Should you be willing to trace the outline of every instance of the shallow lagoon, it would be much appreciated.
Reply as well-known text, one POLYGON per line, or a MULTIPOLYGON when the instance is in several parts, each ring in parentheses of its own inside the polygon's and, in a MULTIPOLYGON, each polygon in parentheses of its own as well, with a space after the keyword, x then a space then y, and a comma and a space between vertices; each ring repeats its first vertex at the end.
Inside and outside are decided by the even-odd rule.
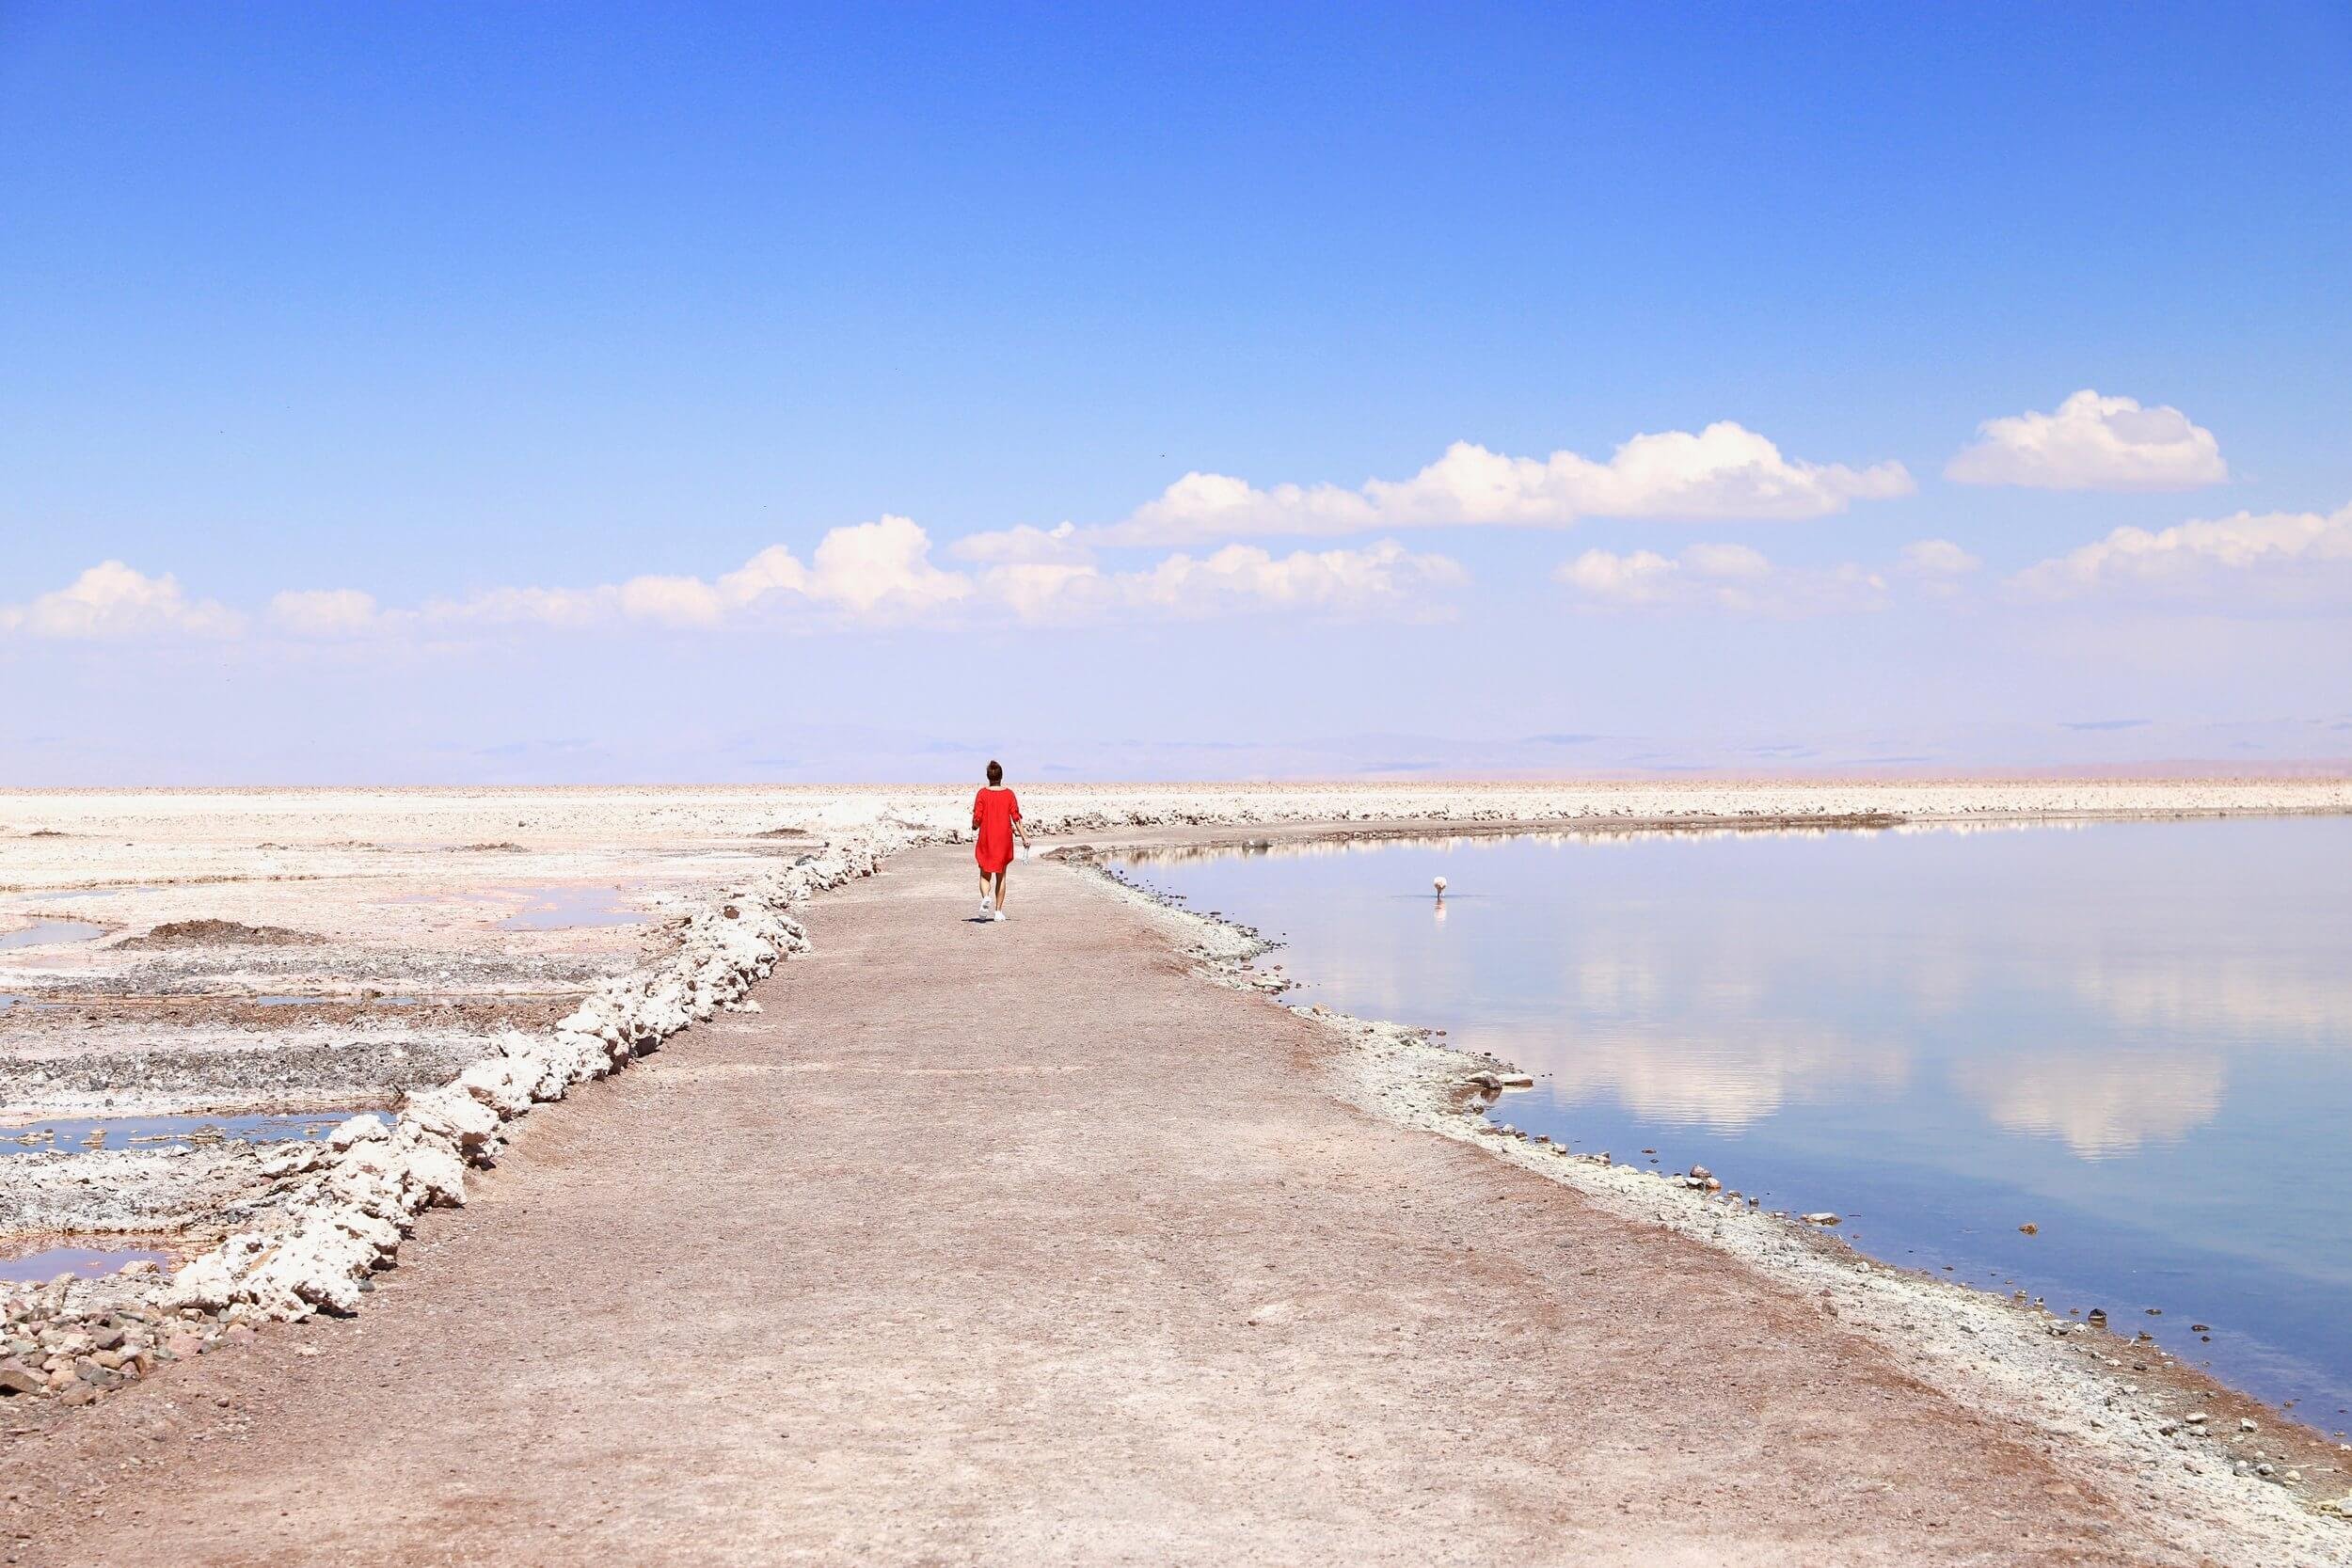
POLYGON ((2121 1334, 2148 1330, 2173 1352, 2334 1432, 2352 1419, 2352 818, 2314 817, 1833 832, 1586 834, 1373 842, 1129 858, 1142 880, 1283 941, 1267 958, 1302 984, 1290 999, 1447 1029, 1452 1045, 1492 1052, 1540 1076, 1535 1090, 1505 1097, 1495 1117, 1626 1163, 1678 1169, 1698 1162, 1772 1208, 1848 1214, 1840 1234, 1876 1256, 1994 1289, 2043 1295, 2057 1310, 2105 1308, 2121 1334), (1429 891, 1440 874, 1452 884, 1441 909, 1429 891))

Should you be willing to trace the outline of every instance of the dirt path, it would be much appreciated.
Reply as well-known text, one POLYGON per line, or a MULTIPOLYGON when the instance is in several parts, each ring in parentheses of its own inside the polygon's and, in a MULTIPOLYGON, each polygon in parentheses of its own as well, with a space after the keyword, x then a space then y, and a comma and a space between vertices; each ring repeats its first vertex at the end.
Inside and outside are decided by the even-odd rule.
POLYGON ((1070 867, 1023 867, 1009 924, 972 924, 965 853, 920 852, 811 908, 815 950, 762 988, 765 1013, 693 1029, 635 1070, 532 1116, 465 1212, 430 1218, 358 1321, 272 1330, 0 1448, 12 1560, 43 1564, 1168 1562, 1869 1563, 2175 1560, 2153 1522, 2077 1486, 2040 1449, 1908 1379, 1809 1304, 1698 1245, 1633 1229, 1470 1148, 1375 1123, 1329 1098, 1317 1069, 1324 1038, 1273 1006, 1193 977, 1147 915, 1070 867))

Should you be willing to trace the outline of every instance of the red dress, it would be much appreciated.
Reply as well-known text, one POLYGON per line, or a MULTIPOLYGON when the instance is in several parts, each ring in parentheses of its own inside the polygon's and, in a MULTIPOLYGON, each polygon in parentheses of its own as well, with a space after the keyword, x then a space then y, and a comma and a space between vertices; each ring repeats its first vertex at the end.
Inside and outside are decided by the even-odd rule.
POLYGON ((1013 858, 1013 824, 1022 819, 1015 794, 1010 788, 984 787, 977 793, 973 807, 973 824, 977 831, 976 858, 980 872, 992 875, 1003 872, 1013 858))

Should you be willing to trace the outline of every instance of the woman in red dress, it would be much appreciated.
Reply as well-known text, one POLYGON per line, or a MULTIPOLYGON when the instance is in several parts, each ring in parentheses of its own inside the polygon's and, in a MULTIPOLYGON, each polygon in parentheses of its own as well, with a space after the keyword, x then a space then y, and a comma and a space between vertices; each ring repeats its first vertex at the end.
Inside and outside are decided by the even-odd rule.
POLYGON ((976 832, 976 859, 979 869, 981 918, 1000 922, 1005 920, 1005 871, 1012 858, 1015 834, 1025 848, 1028 839, 1014 792, 1004 786, 1001 764, 993 760, 987 766, 987 785, 976 793, 971 820, 976 832))

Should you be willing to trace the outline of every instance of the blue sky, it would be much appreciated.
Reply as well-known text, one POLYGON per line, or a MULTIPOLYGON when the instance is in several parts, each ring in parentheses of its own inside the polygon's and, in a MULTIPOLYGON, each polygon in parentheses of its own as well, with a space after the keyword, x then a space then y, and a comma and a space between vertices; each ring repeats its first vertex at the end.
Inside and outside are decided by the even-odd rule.
POLYGON ((1080 774, 2111 764, 2189 758, 2267 765, 2352 756, 2352 21, 2341 7, 983 8, 0 7, 0 735, 7 776, 28 783, 954 776, 989 751, 1080 774))

